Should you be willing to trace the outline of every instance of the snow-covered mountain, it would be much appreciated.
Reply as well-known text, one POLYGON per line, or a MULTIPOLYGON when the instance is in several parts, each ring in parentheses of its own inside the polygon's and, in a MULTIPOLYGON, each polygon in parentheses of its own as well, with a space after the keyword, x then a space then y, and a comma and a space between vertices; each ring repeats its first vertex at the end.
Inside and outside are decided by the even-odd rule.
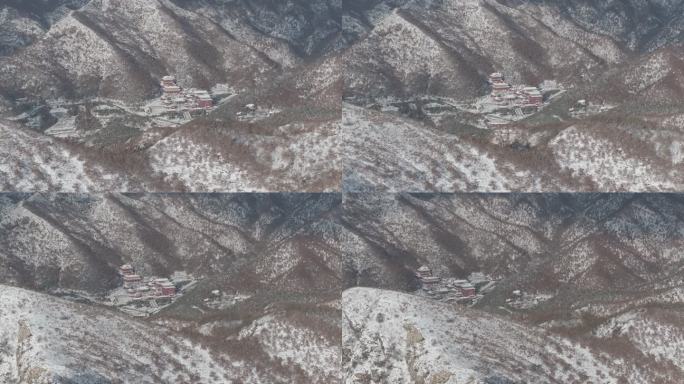
POLYGON ((509 191, 680 191, 684 185, 681 150, 684 140, 680 100, 684 95, 681 1, 516 1, 472 0, 446 1, 373 2, 366 5, 353 1, 348 24, 351 44, 345 55, 345 95, 343 143, 346 152, 343 187, 347 191, 385 191, 486 192, 509 191), (544 102, 534 107, 508 100, 531 86, 542 90, 544 102), (513 90, 505 97, 493 97, 488 75, 499 71, 513 90))
POLYGON ((236 2, 208 2, 202 1, 176 2, 164 0, 144 1, 96 1, 80 2, 86 4, 58 20, 33 44, 3 60, 2 93, 5 97, 52 98, 108 97, 124 100, 139 100, 157 93, 159 79, 166 74, 174 74, 183 85, 207 88, 219 83, 228 83, 236 89, 259 87, 286 68, 293 68, 302 58, 330 50, 324 43, 331 45, 341 26, 333 16, 336 11, 335 2, 326 2, 277 4, 262 1, 236 2))
POLYGON ((311 289, 334 290, 340 279, 339 255, 334 245, 340 241, 336 232, 340 196, 335 194, 211 195, 119 195, 39 195, 2 195, 0 270, 2 281, 45 290, 60 288, 82 290, 94 293, 106 291, 119 283, 117 268, 127 262, 133 262, 147 275, 154 274, 167 276, 178 269, 216 280, 223 284, 234 284, 237 278, 245 287, 266 284, 298 291, 311 289))
POLYGON ((441 303, 433 300, 403 293, 366 288, 354 288, 343 292, 343 366, 346 383, 472 383, 499 384, 560 382, 565 383, 613 383, 628 382, 655 383, 659 382, 674 383, 681 381, 682 375, 681 358, 682 332, 677 322, 681 323, 681 313, 665 313, 654 310, 627 312, 597 328, 597 341, 555 333, 501 316, 462 306, 441 303), (644 349, 631 349, 631 341, 644 349), (650 361, 660 361, 657 366, 650 365, 650 361))
POLYGON ((342 218, 356 235, 346 258, 345 269, 346 285, 367 285, 395 289, 411 289, 415 283, 412 271, 422 264, 428 264, 441 273, 465 276, 474 271, 482 270, 494 276, 508 277, 531 288, 538 284, 552 290, 563 288, 583 290, 605 289, 610 290, 641 286, 650 287, 676 286, 682 266, 682 245, 684 241, 682 214, 684 203, 679 194, 401 194, 395 195, 373 194, 353 194, 344 199, 342 218), (552 280, 535 282, 536 275, 548 276, 552 280))
MULTIPOLYGON (((660 0, 635 0, 605 1, 571 0, 569 1, 539 1, 539 3, 551 4, 559 9, 565 15, 585 29, 610 36, 620 43, 635 51, 648 51, 673 43, 681 43, 684 37, 682 33, 684 20, 681 13, 684 8, 684 2, 680 1, 660 0)), ((508 1, 509 4, 516 4, 516 1, 508 1)))
POLYGON ((324 338, 320 331, 315 327, 316 319, 311 319, 308 327, 295 319, 297 311, 274 310, 272 314, 256 319, 249 329, 231 337, 224 327, 218 337, 221 324, 204 323, 205 334, 192 334, 175 329, 180 323, 162 319, 155 323, 136 320, 126 315, 106 309, 71 302, 35 292, 0 285, 0 314, 3 324, 0 334, 0 380, 7 383, 158 383, 162 382, 241 383, 290 383, 294 382, 323 383, 335 382, 339 374, 335 362, 340 356, 338 342, 324 338), (273 335, 261 328, 278 331, 273 335))
POLYGON ((374 287, 407 293, 352 288, 343 294, 344 373, 348 383, 417 382, 464 382, 483 383, 610 382, 676 383, 684 379, 684 368, 681 364, 684 314, 684 268, 681 249, 684 242, 683 203, 679 195, 550 194, 534 195, 406 194, 397 196, 358 194, 345 198, 342 219, 352 231, 344 257, 345 287, 374 287), (464 279, 474 272, 483 272, 496 282, 473 306, 443 301, 423 294, 414 272, 422 265, 430 266, 434 275, 446 279, 464 279), (567 360, 572 356, 582 361, 567 360))
POLYGON ((93 1, 4 6, 2 38, 13 41, 0 58, 0 126, 9 142, 24 148, 45 143, 59 153, 57 162, 42 149, 29 154, 12 151, 13 146, 0 141, 0 156, 8 160, 0 173, 0 186, 6 191, 197 191, 305 191, 310 192, 359 191, 504 192, 589 191, 679 191, 684 186, 682 108, 678 101, 684 96, 681 1, 507 1, 485 0, 285 1, 93 1), (172 73, 181 87, 208 89, 218 106, 208 114, 151 112, 160 95, 159 80, 172 73), (517 95, 515 101, 492 97, 488 75, 500 71, 517 95), (539 105, 522 102, 524 88, 538 87, 543 99, 539 105), (69 180, 80 179, 79 183, 58 184, 43 167, 48 162, 69 180), (87 177, 67 165, 79 161, 87 177))
POLYGON ((86 4, 90 0, 6 0, 0 6, 0 56, 10 54, 19 49, 30 44, 47 32, 51 25, 68 15, 70 11, 77 9, 86 4))
MULTIPOLYGON (((90 1, 44 25, 26 45, 0 58, 0 126, 8 140, 0 143, 0 157, 6 159, 0 175, 0 189, 8 191, 98 191, 330 191, 339 188, 341 171, 340 156, 336 139, 341 112, 340 98, 342 86, 341 61, 337 54, 341 46, 338 2, 202 1, 180 2, 159 0, 151 1, 90 1), (216 106, 211 112, 186 110, 176 113, 160 105, 160 79, 173 74, 179 86, 191 93, 195 87, 209 91, 216 106), (54 172, 79 182, 63 184, 49 175, 52 171, 43 169, 43 163, 50 163, 54 172), (29 153, 15 150, 14 142, 21 147, 39 147, 29 153), (68 167, 73 162, 82 163, 82 167, 68 167), (56 160, 48 153, 58 152, 56 160)), ((7 13, 7 19, 19 23, 19 16, 7 13)), ((28 12, 39 19, 43 13, 28 12)))
POLYGON ((684 64, 684 0, 0 0, 0 191, 0 245, 0 382, 27 384, 187 383, 276 384, 489 384, 606 383, 680 384, 684 382, 684 210, 684 64))
POLYGON ((340 300, 341 282, 338 244, 342 228, 335 213, 340 203, 339 195, 185 195, 32 195, 11 194, 0 197, 0 303, 0 381, 23 383, 93 383, 112 382, 135 383, 169 382, 300 383, 337 383, 340 377, 340 300), (144 302, 127 306, 118 267, 129 262, 141 276, 149 279, 185 275, 192 280, 170 303, 144 302), (147 317, 141 317, 140 308, 146 308, 147 317))
POLYGON ((343 357, 346 383, 477 383, 494 384, 566 382, 619 383, 622 377, 618 372, 622 361, 614 361, 591 348, 558 336, 550 335, 542 330, 534 329, 504 318, 467 308, 461 308, 402 293, 365 288, 353 288, 343 293, 343 357))
MULTIPOLYGON (((274 368, 295 382, 344 382, 382 383, 459 382, 487 383, 548 382, 610 382, 677 383, 682 379, 684 280, 682 250, 684 232, 682 196, 667 194, 454 194, 279 194, 197 195, 175 194, 46 195, 4 194, 0 206, 0 284, 30 289, 33 295, 50 294, 67 313, 102 308, 115 319, 164 328, 211 350, 225 348, 227 354, 246 352, 245 363, 274 368), (123 317, 110 297, 122 284, 117 267, 130 262, 143 276, 171 276, 180 270, 196 281, 174 301, 145 318, 123 317), (434 275, 446 279, 463 279, 479 271, 495 282, 471 304, 446 301, 422 292, 415 273, 420 265, 429 265, 434 275)), ((17 310, 10 323, 32 318, 26 310, 17 310)), ((107 377, 105 366, 95 371, 107 377)), ((18 372, 9 365, 4 374, 18 372)))

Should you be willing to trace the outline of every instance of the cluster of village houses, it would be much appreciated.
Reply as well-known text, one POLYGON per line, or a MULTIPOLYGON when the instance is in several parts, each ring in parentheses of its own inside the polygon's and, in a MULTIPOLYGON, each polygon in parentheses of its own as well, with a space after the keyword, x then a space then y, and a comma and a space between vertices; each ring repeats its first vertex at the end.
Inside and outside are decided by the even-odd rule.
POLYGON ((114 290, 109 296, 113 304, 121 306, 124 311, 126 308, 139 310, 141 304, 150 304, 151 310, 145 311, 141 314, 147 314, 152 313, 162 308, 159 304, 159 302, 169 304, 185 290, 192 286, 196 282, 183 271, 173 273, 170 278, 152 276, 145 277, 135 272, 135 268, 130 264, 125 264, 119 267, 119 273, 123 282, 123 286, 114 290))
POLYGON ((538 87, 530 86, 523 86, 515 87, 505 81, 504 75, 498 71, 489 75, 489 81, 492 88, 491 97, 494 102, 503 105, 509 105, 535 107, 539 107, 543 105, 544 101, 544 97, 541 91, 538 87))
POLYGON ((193 116, 202 115, 214 108, 215 104, 211 94, 206 90, 191 88, 185 89, 178 85, 176 77, 168 75, 163 77, 160 83, 162 94, 160 99, 156 99, 145 107, 145 112, 147 115, 158 116, 164 115, 168 116, 188 119, 193 116))
POLYGON ((443 278, 434 275, 431 269, 427 266, 423 265, 416 271, 416 275, 421 287, 419 292, 437 300, 448 302, 471 303, 477 300, 484 294, 492 290, 495 286, 496 282, 481 272, 475 272, 470 274, 467 279, 443 278))
POLYGON ((169 298, 174 298, 177 294, 177 284, 185 284, 190 280, 185 273, 175 273, 172 279, 166 278, 158 278, 150 277, 146 278, 136 272, 133 266, 129 264, 120 265, 119 272, 123 282, 123 288, 130 300, 144 300, 169 298))
POLYGON ((162 92, 161 101, 167 109, 173 111, 203 111, 208 110, 214 107, 214 102, 208 91, 204 90, 191 88, 186 90, 178 85, 175 76, 163 76, 161 83, 162 92))
POLYGON ((140 275, 136 273, 134 268, 129 264, 124 264, 118 269, 123 281, 123 287, 131 298, 140 298, 153 296, 156 297, 173 297, 176 293, 176 286, 167 278, 157 278, 152 280, 148 279, 146 280, 140 275))
MULTIPOLYGON (((415 275, 420 285, 420 289, 415 294, 433 299, 438 301, 462 304, 474 304, 485 295, 491 292, 495 287, 498 282, 481 272, 473 272, 465 279, 449 278, 444 278, 434 275, 430 267, 424 265, 416 270, 415 275)), ((523 310, 533 308, 551 299, 555 295, 548 293, 529 293, 518 290, 513 290, 512 297, 506 298, 506 306, 514 309, 523 310)))
POLYGON ((551 96, 553 97, 563 91, 555 81, 547 80, 543 82, 540 86, 516 85, 512 85, 506 81, 504 74, 500 72, 496 72, 489 75, 489 83, 491 87, 491 93, 479 103, 479 107, 483 113, 487 114, 487 124, 491 126, 504 125, 508 124, 513 121, 521 119, 528 115, 538 112, 545 104, 551 96))
POLYGON ((586 99, 578 100, 574 106, 569 108, 569 114, 573 117, 585 117, 605 112, 610 110, 614 108, 614 106, 606 104, 602 101, 598 103, 592 103, 586 99))
POLYGON ((513 308, 520 310, 530 309, 536 307, 552 298, 555 294, 543 293, 532 293, 524 292, 520 290, 514 290, 512 293, 512 297, 506 299, 506 305, 513 308))

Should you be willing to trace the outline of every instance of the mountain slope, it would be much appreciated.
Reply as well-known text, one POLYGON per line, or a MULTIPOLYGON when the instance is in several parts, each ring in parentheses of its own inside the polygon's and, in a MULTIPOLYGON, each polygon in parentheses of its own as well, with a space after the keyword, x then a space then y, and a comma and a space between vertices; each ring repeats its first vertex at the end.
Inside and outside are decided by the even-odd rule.
MULTIPOLYGON (((351 45, 345 58, 344 119, 343 144, 349 154, 345 159, 343 190, 354 192, 369 191, 490 192, 510 191, 531 192, 562 191, 607 192, 679 191, 684 183, 680 149, 684 143, 684 132, 678 122, 683 110, 677 102, 684 94, 682 44, 675 38, 655 43, 659 38, 646 30, 661 31, 671 27, 654 25, 680 8, 682 2, 611 2, 601 11, 591 9, 604 7, 583 2, 473 0, 469 1, 407 2, 352 3, 350 13, 351 45), (544 103, 537 108, 490 97, 489 74, 500 71, 518 93, 525 86, 541 87, 544 103), (595 28, 588 28, 578 18, 587 17, 586 23, 592 22, 593 12, 623 15, 631 20, 609 20, 625 28, 608 31, 610 26, 594 23, 595 28), (640 40, 654 38, 652 48, 635 48, 624 41, 628 35, 640 40)), ((671 32, 682 31, 673 23, 671 32)))
POLYGON ((34 1, 7 0, 0 7, 0 43, 0 56, 11 54, 17 50, 32 43, 43 36, 51 25, 68 15, 71 10, 79 9, 90 0, 70 0, 34 1))
POLYGON ((681 270, 680 247, 684 238, 682 223, 682 203, 680 195, 622 194, 512 194, 508 195, 466 194, 405 194, 388 196, 380 194, 353 194, 345 200, 342 218, 359 240, 357 252, 365 258, 348 256, 349 262, 361 263, 348 265, 358 276, 368 276, 373 271, 378 273, 378 280, 371 279, 363 283, 396 288, 406 287, 404 278, 411 275, 410 270, 423 263, 434 264, 445 273, 462 275, 481 268, 491 274, 504 276, 527 273, 532 276, 542 268, 561 283, 578 287, 623 288, 645 283, 667 280, 673 271, 681 270), (361 260, 372 261, 365 266, 361 260))
POLYGON ((2 281, 47 290, 58 288, 103 292, 119 284, 117 272, 118 265, 132 261, 144 275, 153 274, 167 276, 178 270, 226 282, 241 275, 247 287, 268 284, 296 291, 315 288, 324 291, 334 290, 339 280, 339 252, 332 246, 339 241, 335 232, 339 195, 154 195, 2 195, 1 225, 4 229, 1 241, 2 281))
MULTIPOLYGON (((617 365, 610 364, 612 377, 630 382, 673 383, 680 381, 684 374, 679 359, 683 334, 677 325, 684 321, 684 278, 681 249, 684 233, 681 195, 597 194, 540 194, 473 195, 405 194, 389 198, 385 195, 354 194, 345 199, 342 220, 351 232, 344 258, 345 287, 376 287, 413 293, 406 300, 392 299, 396 306, 384 312, 385 320, 406 312, 401 303, 412 302, 420 314, 466 307, 425 298, 414 273, 420 265, 428 265, 436 276, 464 279, 472 272, 482 271, 496 280, 496 285, 474 304, 475 308, 521 324, 532 332, 543 332, 550 342, 559 338, 578 343, 592 350, 591 355, 604 362, 623 361, 617 365), (662 336, 672 340, 671 345, 663 341, 662 336)), ((424 376, 445 364, 432 353, 439 355, 443 347, 425 342, 425 363, 433 367, 424 376)), ((371 333, 356 343, 355 351, 374 350, 378 345, 371 333)), ((466 350, 490 344, 471 339, 453 342, 466 350)), ((423 334, 443 328, 453 330, 452 324, 426 325, 423 334)), ((474 327, 487 327, 492 320, 478 317, 469 323, 474 327)), ((389 331, 386 336, 401 346, 401 331, 389 331)), ((358 298, 359 306, 379 307, 370 298, 358 298)), ((500 348, 498 361, 515 358, 500 348)), ((435 334, 435 340, 461 336, 435 334)), ((359 369, 372 372, 369 366, 359 361, 359 369)), ((365 321, 375 325, 373 312, 365 321)), ((491 372, 474 370, 481 376, 491 372)), ((534 381, 547 382, 533 375, 534 381)), ((465 367, 451 367, 451 372, 465 367)), ((387 324, 376 324, 382 330, 387 324)), ((455 329, 470 329, 464 325, 455 329)), ((351 308, 350 313, 362 310, 351 308)))
POLYGON ((164 327, 222 356, 236 354, 257 368, 252 372, 277 375, 267 382, 333 382, 343 376, 346 382, 384 383, 409 378, 406 382, 541 382, 604 382, 677 383, 684 375, 681 359, 683 335, 684 279, 681 248, 684 241, 684 204, 680 195, 661 194, 367 194, 101 195, 0 195, 0 283, 32 289, 81 303, 81 308, 118 307, 108 295, 122 283, 115 270, 121 263, 131 263, 145 276, 166 276, 185 270, 196 282, 170 303, 144 319, 145 326, 164 327), (480 270, 496 282, 471 305, 451 303, 421 292, 414 271, 425 263, 441 278, 463 278, 480 270), (340 344, 344 347, 343 367, 339 368, 340 344), (396 290, 392 292, 356 287, 373 287, 396 290))
MULTIPOLYGON (((242 24, 248 26, 253 30, 277 40, 284 40, 298 56, 307 58, 319 56, 340 48, 339 36, 341 28, 341 16, 342 0, 305 1, 301 0, 295 0, 284 2, 275 2, 267 0, 235 1, 200 0, 198 1, 173 1, 176 5, 209 15, 218 23, 228 30, 237 25, 242 24)), ((244 26, 241 31, 245 30, 244 26)))
POLYGON ((200 194, 81 195, 1 194, 0 199, 0 298, 4 306, 0 310, 0 322, 7 325, 0 333, 0 366, 0 378, 9 382, 150 382, 339 383, 340 334, 339 315, 340 270, 339 249, 342 229, 336 219, 341 197, 337 195, 263 194, 204 195, 200 194), (173 298, 124 302, 118 267, 128 262, 146 279, 187 275, 190 283, 175 283, 179 290, 173 298))
POLYGON ((486 84, 486 76, 497 70, 506 73, 509 81, 537 83, 545 79, 555 79, 575 82, 594 68, 620 62, 626 53, 610 39, 600 35, 589 33, 565 20, 555 11, 547 7, 540 7, 530 10, 505 6, 495 1, 472 0, 456 2, 443 2, 429 7, 408 5, 398 8, 374 24, 371 31, 351 47, 347 59, 348 65, 346 94, 348 98, 399 97, 418 97, 422 95, 445 96, 460 99, 483 91, 486 84), (418 51, 410 47, 421 47, 418 51))
POLYGON ((624 44, 632 50, 639 51, 653 50, 669 44, 681 43, 683 37, 682 32, 684 20, 681 12, 684 6, 684 2, 680 1, 655 0, 641 1, 637 0, 596 2, 584 0, 572 0, 568 1, 546 1, 568 16, 582 27, 592 31, 608 35, 624 44))
POLYGON ((198 86, 207 88, 219 83, 230 83, 237 87, 255 87, 281 66, 246 43, 238 41, 225 30, 210 20, 164 1, 142 2, 106 2, 94 1, 55 24, 44 37, 17 54, 3 60, 4 67, 2 93, 13 97, 46 98, 77 98, 97 96, 126 100, 140 100, 157 94, 157 81, 166 74, 174 74, 185 87, 198 86))
POLYGON ((591 349, 485 313, 434 302, 430 300, 400 293, 363 288, 354 288, 344 292, 343 297, 345 321, 343 331, 344 364, 347 382, 446 383, 517 383, 576 382, 617 383, 621 376, 616 370, 620 363, 596 356, 591 349))
MULTIPOLYGON (((166 326, 145 323, 110 311, 69 302, 33 292, 0 285, 1 310, 0 317, 5 325, 0 332, 0 342, 3 347, 0 353, 0 378, 7 382, 26 383, 88 383, 127 382, 147 383, 176 381, 213 383, 232 382, 254 383, 265 382, 282 383, 295 381, 320 382, 325 375, 316 366, 299 365, 299 372, 291 367, 278 368, 278 357, 269 358, 267 354, 260 355, 252 345, 259 345, 260 335, 241 339, 242 348, 216 348, 197 339, 172 331, 166 326), (306 376, 305 369, 312 369, 313 376, 306 376)), ((318 353, 335 354, 336 347, 328 345, 318 353)), ((277 341, 300 340, 296 337, 281 339, 277 341)), ((325 361, 333 371, 335 365, 325 361)), ((281 345, 275 345, 276 352, 280 350, 281 345)))
MULTIPOLYGON (((0 146, 0 154, 9 160, 0 183, 6 191, 33 192, 45 190, 122 191, 305 191, 316 192, 337 190, 341 173, 338 133, 341 113, 340 97, 343 84, 338 44, 339 21, 336 16, 339 3, 324 1, 284 4, 268 2, 156 1, 91 1, 46 27, 45 33, 24 48, 0 59, 3 70, 0 76, 0 124, 12 141, 0 146), (88 176, 76 189, 39 174, 32 176, 24 169, 33 162, 47 162, 38 151, 35 161, 14 150, 14 142, 23 147, 31 146, 35 138, 42 149, 48 143, 59 148, 60 157, 77 157, 88 176), (211 90, 215 109, 175 113, 164 108, 153 113, 150 104, 161 105, 159 80, 169 74, 176 76, 179 87, 211 90), (283 12, 290 16, 281 20, 274 15, 283 12), (51 137, 44 140, 30 131, 51 137)), ((66 166, 59 170, 68 179, 82 178, 66 166)))

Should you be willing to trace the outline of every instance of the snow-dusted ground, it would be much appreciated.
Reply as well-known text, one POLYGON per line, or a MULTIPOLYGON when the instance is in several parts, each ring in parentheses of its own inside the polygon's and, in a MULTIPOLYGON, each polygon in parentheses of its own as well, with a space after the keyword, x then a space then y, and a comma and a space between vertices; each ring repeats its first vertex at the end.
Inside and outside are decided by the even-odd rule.
POLYGON ((217 356, 196 343, 172 333, 160 327, 151 326, 114 313, 67 302, 49 296, 0 285, 0 319, 3 325, 0 329, 0 344, 4 345, 0 353, 0 377, 5 382, 47 383, 65 380, 106 380, 114 377, 126 383, 190 382, 222 383, 226 380, 241 378, 244 382, 259 382, 258 375, 242 362, 238 360, 226 360, 227 356, 217 356))
MULTIPOLYGON (((318 122, 293 122, 274 127, 269 132, 249 134, 227 130, 226 134, 220 133, 208 139, 197 139, 194 131, 203 129, 195 125, 185 128, 176 127, 183 122, 145 116, 144 112, 126 111, 122 104, 111 101, 103 101, 84 118, 90 118, 98 124, 84 131, 77 127, 75 116, 61 115, 56 123, 42 134, 10 121, 0 123, 0 130, 4 139, 0 144, 0 189, 7 191, 44 191, 77 192, 155 190, 168 191, 228 192, 251 191, 333 191, 338 188, 341 163, 338 121, 318 122), (126 170, 101 163, 109 156, 124 156, 124 154, 102 154, 96 147, 100 141, 122 140, 116 144, 130 147, 122 149, 139 158, 136 164, 121 165, 126 170), (70 144, 64 143, 63 139, 75 140, 70 144), (122 138, 109 139, 120 134, 122 138)), ((276 110, 273 114, 288 113, 276 110)))
POLYGON ((158 321, 154 324, 103 308, 70 302, 51 296, 17 288, 0 285, 0 369, 0 381, 7 383, 93 382, 150 383, 192 382, 201 383, 244 383, 254 384, 298 382, 321 383, 335 383, 340 374, 340 352, 339 341, 308 327, 300 320, 293 320, 285 313, 258 318, 242 330, 230 349, 215 340, 221 336, 212 334, 211 328, 204 327, 198 330, 206 334, 205 340, 172 331, 172 321, 158 321), (204 342, 214 338, 212 343, 204 342))
POLYGON ((666 315, 660 318, 651 314, 644 310, 631 310, 613 318, 594 331, 595 336, 603 340, 618 337, 623 337, 627 339, 646 355, 659 361, 669 362, 684 373, 684 332, 678 321, 682 319, 676 317, 668 319, 666 315))
POLYGON ((6 125, 0 122, 0 135, 3 139, 0 143, 0 189, 7 191, 46 191, 83 192, 95 189, 103 190, 107 189, 116 190, 127 189, 126 177, 108 172, 98 166, 87 165, 83 159, 55 140, 28 130, 6 125))
POLYGON ((344 168, 345 178, 343 182, 343 189, 349 191, 379 190, 394 191, 461 191, 465 190, 480 191, 504 191, 509 190, 508 179, 499 169, 495 160, 486 153, 466 144, 456 136, 448 134, 414 123, 409 120, 377 113, 350 105, 345 105, 343 128, 344 168))
POLYGON ((76 127, 76 116, 68 116, 70 117, 59 118, 58 122, 45 131, 46 135, 54 136, 60 138, 77 137, 79 136, 76 127))
POLYGON ((596 137, 590 132, 572 126, 564 130, 549 143, 549 147, 553 152, 559 165, 563 168, 571 171, 573 176, 579 178, 585 177, 597 184, 597 190, 658 191, 678 191, 684 187, 683 171, 675 167, 669 170, 655 169, 650 163, 649 159, 631 156, 615 142, 604 138, 596 137))
POLYGON ((684 171, 679 165, 681 140, 677 134, 666 136, 653 132, 652 136, 660 138, 652 143, 647 139, 637 144, 624 140, 626 134, 619 131, 602 129, 598 124, 567 127, 557 132, 520 129, 511 130, 508 139, 504 133, 483 131, 484 139, 470 140, 392 111, 381 112, 345 103, 342 136, 344 167, 343 190, 354 192, 370 191, 493 192, 600 191, 606 192, 623 191, 641 192, 676 191, 684 189, 684 171), (511 147, 515 142, 524 148, 519 151, 511 147), (660 148, 666 141, 669 137, 669 148, 660 148))
POLYGON ((161 140, 150 149, 151 163, 154 170, 169 180, 178 180, 184 185, 200 191, 218 191, 246 189, 255 191, 259 188, 245 180, 245 173, 237 166, 230 164, 223 156, 208 145, 195 143, 181 137, 169 137, 161 140))
POLYGON ((341 373, 339 364, 341 357, 341 349, 337 340, 328 339, 307 328, 288 320, 286 316, 268 315, 255 321, 248 327, 241 330, 239 338, 246 340, 252 338, 258 339, 266 352, 272 359, 278 359, 286 363, 307 368, 316 377, 326 377, 332 381, 336 381, 341 373))
POLYGON ((201 192, 208 191, 293 191, 314 190, 335 191, 338 187, 339 171, 341 160, 338 122, 334 121, 316 126, 306 123, 293 123, 278 127, 271 134, 242 136, 236 134, 234 140, 229 136, 218 137, 227 145, 240 144, 233 146, 234 151, 228 151, 217 141, 210 143, 192 140, 192 132, 180 132, 162 139, 149 149, 150 164, 154 171, 169 183, 180 182, 185 190, 201 192))
POLYGON ((567 382, 618 383, 619 377, 611 367, 613 363, 591 350, 578 344, 511 321, 461 306, 454 306, 415 296, 396 292, 364 288, 354 288, 343 292, 343 336, 345 383, 357 383, 367 376, 374 383, 416 383, 420 382, 449 384, 464 383, 480 383, 496 379, 530 383, 567 382))

